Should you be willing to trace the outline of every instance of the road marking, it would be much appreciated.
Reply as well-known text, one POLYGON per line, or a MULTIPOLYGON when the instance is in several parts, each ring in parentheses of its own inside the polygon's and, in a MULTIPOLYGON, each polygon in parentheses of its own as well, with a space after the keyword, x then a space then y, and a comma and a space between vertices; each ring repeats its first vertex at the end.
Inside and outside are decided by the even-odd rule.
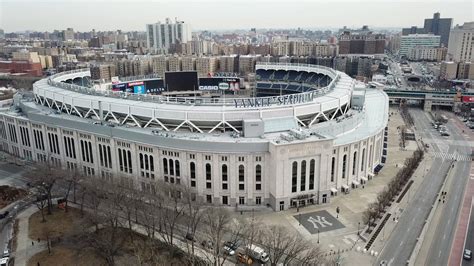
POLYGON ((402 246, 404 242, 405 241, 401 241, 400 245, 398 246, 402 246))
POLYGON ((442 256, 441 255, 441 251, 440 249, 438 257, 442 256))
POLYGON ((443 234, 443 240, 445 240, 446 236, 446 234, 443 234))

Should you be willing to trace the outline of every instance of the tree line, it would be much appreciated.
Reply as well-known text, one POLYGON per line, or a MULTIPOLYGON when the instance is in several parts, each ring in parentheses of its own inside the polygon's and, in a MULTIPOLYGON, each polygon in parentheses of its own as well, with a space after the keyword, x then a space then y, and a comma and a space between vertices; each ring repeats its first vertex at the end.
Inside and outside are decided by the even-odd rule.
POLYGON ((209 205, 187 184, 172 184, 156 180, 155 190, 143 191, 130 187, 130 183, 119 181, 131 177, 118 177, 116 182, 110 182, 98 177, 86 176, 76 170, 67 170, 49 163, 42 163, 34 166, 25 176, 29 179, 36 197, 36 205, 41 213, 43 222, 47 219, 47 215, 52 213, 54 197, 62 198, 65 211, 69 209, 69 202, 74 202, 87 222, 78 240, 85 247, 92 247, 96 254, 105 259, 108 265, 116 265, 116 259, 123 251, 126 240, 133 243, 137 251, 135 255, 141 265, 156 265, 160 263, 156 252, 161 244, 167 245, 172 250, 183 249, 184 242, 188 265, 223 265, 230 257, 229 253, 224 251, 225 242, 240 243, 240 252, 250 255, 245 246, 253 244, 260 246, 268 253, 270 264, 299 265, 330 265, 336 263, 324 257, 320 247, 301 237, 299 233, 282 226, 265 224, 253 213, 249 216, 232 215, 229 208, 209 205), (145 241, 137 241, 136 229, 140 227, 145 241), (145 248, 149 250, 145 256, 142 252, 145 248))
POLYGON ((410 179, 414 172, 417 168, 424 156, 424 150, 418 149, 413 153, 412 157, 406 159, 404 165, 397 173, 394 178, 390 181, 385 189, 378 193, 377 197, 375 202, 369 204, 368 208, 364 211, 362 216, 364 224, 368 226, 369 232, 373 226, 374 227, 377 219, 382 217, 385 212, 386 208, 390 206, 392 202, 395 198, 399 194, 410 179))

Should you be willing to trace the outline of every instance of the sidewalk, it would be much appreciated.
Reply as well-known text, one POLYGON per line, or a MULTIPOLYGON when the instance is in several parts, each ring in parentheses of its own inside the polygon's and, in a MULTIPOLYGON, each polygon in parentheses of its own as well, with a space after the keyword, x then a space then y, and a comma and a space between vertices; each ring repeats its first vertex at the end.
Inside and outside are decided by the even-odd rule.
POLYGON ((26 266, 29 259, 37 253, 47 249, 46 243, 43 239, 39 244, 37 240, 33 240, 28 237, 29 225, 29 217, 33 214, 38 211, 37 207, 34 205, 21 212, 17 217, 19 224, 18 233, 16 237, 17 239, 17 248, 12 254, 15 259, 15 266, 26 266), (33 241, 34 245, 31 245, 33 241))

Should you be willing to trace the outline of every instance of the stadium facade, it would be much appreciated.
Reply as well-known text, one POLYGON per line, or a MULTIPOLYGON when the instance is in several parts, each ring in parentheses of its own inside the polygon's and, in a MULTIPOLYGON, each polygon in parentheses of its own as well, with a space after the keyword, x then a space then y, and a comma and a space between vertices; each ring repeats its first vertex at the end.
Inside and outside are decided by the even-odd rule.
POLYGON ((240 207, 269 206, 278 211, 301 205, 327 203, 339 193, 347 193, 369 181, 383 165, 386 153, 386 129, 388 118, 388 96, 380 90, 356 88, 355 81, 344 73, 320 66, 266 63, 256 65, 256 98, 232 97, 211 98, 201 97, 171 97, 96 90, 80 86, 90 75, 89 69, 64 72, 36 82, 32 93, 18 93, 14 98, 14 107, 0 111, 0 140, 2 150, 27 160, 46 161, 71 169, 76 168, 88 176, 96 176, 110 182, 117 182, 146 191, 154 191, 160 181, 189 186, 208 203, 240 207))

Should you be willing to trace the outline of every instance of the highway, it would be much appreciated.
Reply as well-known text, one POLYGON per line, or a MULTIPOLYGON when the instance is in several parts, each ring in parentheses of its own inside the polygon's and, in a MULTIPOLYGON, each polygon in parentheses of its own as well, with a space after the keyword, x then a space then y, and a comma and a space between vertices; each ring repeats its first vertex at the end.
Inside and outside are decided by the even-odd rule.
MULTIPOLYGON (((431 205, 437 200, 437 196, 453 160, 435 157, 433 161, 432 166, 426 174, 418 189, 412 198, 412 202, 401 215, 399 221, 387 242, 380 256, 379 255, 377 266, 383 259, 390 265, 405 265, 409 259, 422 229, 431 209, 431 205)), ((441 136, 432 128, 428 114, 420 110, 411 109, 411 113, 414 119, 416 128, 417 136, 423 138, 425 143, 430 143, 430 152, 434 152, 451 154, 455 152, 458 146, 454 145, 441 136)), ((449 254, 449 244, 444 251, 443 255, 447 258, 449 254)), ((441 265, 437 263, 432 265, 441 265)))
MULTIPOLYGON (((455 234, 457 217, 458 217, 463 194, 470 172, 470 161, 461 161, 459 160, 455 162, 454 172, 450 179, 451 184, 446 196, 446 203, 439 204, 437 208, 443 208, 442 213, 438 221, 438 225, 434 234, 434 236, 426 261, 427 265, 447 265, 451 248, 451 244, 455 234)), ((452 149, 453 149, 460 154, 470 154, 471 149, 468 144, 458 132, 460 131, 452 121, 451 118, 447 125, 448 130, 451 135, 447 141, 452 149)))

